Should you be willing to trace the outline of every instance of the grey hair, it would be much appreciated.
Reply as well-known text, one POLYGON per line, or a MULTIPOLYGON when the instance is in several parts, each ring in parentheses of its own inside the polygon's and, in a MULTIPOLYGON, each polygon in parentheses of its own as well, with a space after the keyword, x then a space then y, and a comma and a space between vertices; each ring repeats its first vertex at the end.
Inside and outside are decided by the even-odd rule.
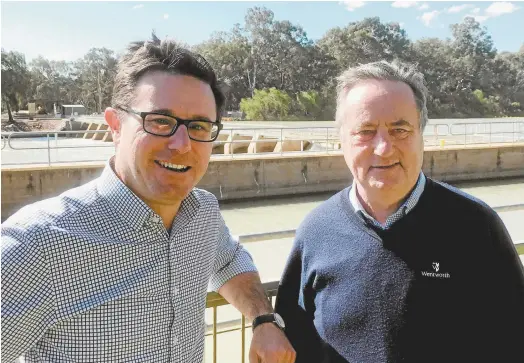
POLYGON ((399 81, 409 85, 413 92, 420 117, 420 126, 423 131, 428 121, 427 102, 428 91, 425 83, 423 74, 418 71, 414 65, 396 61, 392 62, 382 61, 378 61, 349 68, 340 75, 337 79, 337 91, 336 124, 339 129, 344 117, 343 102, 351 88, 361 81, 370 80, 380 80, 399 81))

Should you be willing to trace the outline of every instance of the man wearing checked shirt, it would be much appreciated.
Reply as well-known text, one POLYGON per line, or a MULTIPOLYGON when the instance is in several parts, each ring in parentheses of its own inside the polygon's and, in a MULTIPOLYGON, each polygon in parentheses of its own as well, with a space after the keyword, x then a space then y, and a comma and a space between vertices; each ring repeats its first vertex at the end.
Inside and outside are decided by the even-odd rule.
MULTIPOLYGON (((115 79, 112 107, 105 109, 105 119, 111 129, 116 151, 98 179, 53 198, 23 207, 2 225, 2 362, 11 362, 22 356, 29 362, 203 362, 205 301, 208 286, 217 291, 249 319, 267 322, 278 321, 262 288, 258 274, 250 256, 230 234, 221 216, 216 198, 211 193, 194 188, 207 170, 213 143, 221 128, 220 118, 224 97, 212 68, 203 58, 167 40, 161 41, 153 35, 152 41, 132 43, 120 61, 115 79)), ((278 324, 261 323, 254 330, 250 353, 250 362, 294 362, 295 353, 278 324)))

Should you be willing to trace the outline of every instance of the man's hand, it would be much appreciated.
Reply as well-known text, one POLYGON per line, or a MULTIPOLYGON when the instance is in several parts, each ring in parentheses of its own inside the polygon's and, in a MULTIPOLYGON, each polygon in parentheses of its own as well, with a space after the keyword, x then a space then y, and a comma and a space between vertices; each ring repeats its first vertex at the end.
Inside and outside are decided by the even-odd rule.
POLYGON ((254 330, 250 348, 249 359, 250 363, 294 363, 296 357, 296 353, 283 332, 276 326, 272 323, 265 323, 258 326, 254 330))

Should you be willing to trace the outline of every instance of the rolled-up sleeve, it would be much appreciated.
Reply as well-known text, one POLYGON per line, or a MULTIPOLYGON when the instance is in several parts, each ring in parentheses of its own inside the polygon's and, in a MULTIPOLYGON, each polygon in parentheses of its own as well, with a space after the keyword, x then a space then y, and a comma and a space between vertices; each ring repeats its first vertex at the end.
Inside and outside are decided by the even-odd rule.
POLYGON ((217 252, 212 274, 210 278, 209 289, 213 291, 216 291, 230 279, 237 275, 248 272, 257 272, 257 271, 250 253, 242 247, 237 237, 232 236, 221 215, 220 215, 219 220, 220 228, 219 226, 218 245, 217 252))
POLYGON ((50 283, 44 256, 37 244, 25 238, 28 232, 21 232, 19 228, 2 226, 1 232, 2 258, 1 272, 2 276, 2 290, 1 297, 2 301, 1 316, 2 330, 1 334, 2 340, 2 362, 12 362, 29 351, 55 321, 55 306, 53 290, 50 283))

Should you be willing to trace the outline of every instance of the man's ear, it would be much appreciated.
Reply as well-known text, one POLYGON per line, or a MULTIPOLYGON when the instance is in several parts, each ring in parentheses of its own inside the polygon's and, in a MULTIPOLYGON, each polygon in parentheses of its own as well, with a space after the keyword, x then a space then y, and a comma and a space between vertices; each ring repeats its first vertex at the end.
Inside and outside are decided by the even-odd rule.
POLYGON ((108 124, 111 130, 112 136, 113 141, 116 146, 117 144, 118 146, 121 133, 121 121, 117 112, 114 108, 108 107, 105 111, 104 115, 106 123, 108 124))

